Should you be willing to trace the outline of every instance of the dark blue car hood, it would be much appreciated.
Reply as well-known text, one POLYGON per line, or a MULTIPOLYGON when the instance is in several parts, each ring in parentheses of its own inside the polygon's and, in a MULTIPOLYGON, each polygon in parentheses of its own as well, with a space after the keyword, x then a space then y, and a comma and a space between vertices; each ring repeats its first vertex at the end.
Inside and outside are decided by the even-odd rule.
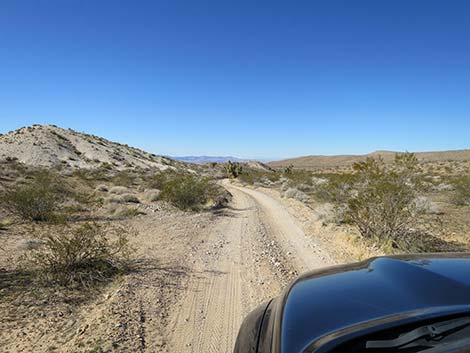
POLYGON ((469 255, 462 254, 436 255, 405 257, 376 258, 358 264, 334 267, 304 275, 293 283, 283 297, 283 306, 280 332, 282 353, 296 353, 312 350, 312 343, 336 332, 376 320, 423 315, 435 311, 470 310, 470 260, 469 255))

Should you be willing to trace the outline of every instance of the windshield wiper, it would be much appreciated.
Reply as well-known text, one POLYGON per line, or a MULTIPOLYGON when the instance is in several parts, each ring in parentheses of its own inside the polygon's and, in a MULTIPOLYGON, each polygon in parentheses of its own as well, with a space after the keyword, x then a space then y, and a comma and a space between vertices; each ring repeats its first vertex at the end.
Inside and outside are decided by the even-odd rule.
POLYGON ((407 345, 419 339, 438 340, 450 333, 458 331, 470 325, 470 317, 465 317, 432 324, 420 327, 413 330, 394 339, 386 340, 372 340, 366 342, 366 348, 396 348, 407 345))

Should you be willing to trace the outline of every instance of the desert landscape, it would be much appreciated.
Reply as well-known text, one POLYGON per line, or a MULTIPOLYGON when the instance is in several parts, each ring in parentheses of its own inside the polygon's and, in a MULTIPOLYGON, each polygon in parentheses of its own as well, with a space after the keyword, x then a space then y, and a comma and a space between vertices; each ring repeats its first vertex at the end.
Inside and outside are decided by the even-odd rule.
POLYGON ((314 156, 267 163, 230 161, 193 164, 156 155, 96 136, 50 125, 32 125, 0 136, 0 348, 5 352, 231 352, 242 318, 259 304, 279 294, 290 281, 305 271, 385 254, 468 251, 470 246, 470 150, 417 153, 376 152, 365 156, 314 156))
POLYGON ((0 257, 0 353, 336 353, 431 352, 470 349, 470 76, 470 1, 134 1, 0 0, 0 257))

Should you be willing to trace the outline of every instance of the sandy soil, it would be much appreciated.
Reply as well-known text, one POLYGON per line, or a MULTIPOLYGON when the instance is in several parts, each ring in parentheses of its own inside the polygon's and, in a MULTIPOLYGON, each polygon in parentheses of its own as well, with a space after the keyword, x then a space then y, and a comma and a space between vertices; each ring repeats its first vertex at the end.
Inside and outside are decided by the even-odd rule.
POLYGON ((214 232, 210 233, 204 248, 193 257, 194 266, 184 294, 170 315, 171 324, 167 327, 169 339, 169 352, 231 352, 238 329, 244 316, 256 306, 274 296, 278 295, 280 291, 297 273, 334 263, 327 253, 311 238, 307 237, 284 206, 273 198, 259 191, 225 183, 225 187, 232 193, 233 197, 231 208, 225 212, 214 232))
POLYGON ((296 211, 279 199, 264 192, 224 182, 224 186, 232 193, 233 198, 229 207, 217 213, 187 213, 144 206, 147 213, 128 222, 127 226, 135 230, 137 235, 132 241, 137 249, 136 270, 108 286, 98 297, 78 306, 51 297, 40 307, 33 308, 26 304, 20 313, 16 310, 21 297, 0 307, 2 313, 8 314, 9 320, 0 322, 0 352, 194 352, 231 352, 243 317, 256 306, 276 295, 299 273, 335 263, 325 243, 304 232, 303 225, 294 215, 296 211))

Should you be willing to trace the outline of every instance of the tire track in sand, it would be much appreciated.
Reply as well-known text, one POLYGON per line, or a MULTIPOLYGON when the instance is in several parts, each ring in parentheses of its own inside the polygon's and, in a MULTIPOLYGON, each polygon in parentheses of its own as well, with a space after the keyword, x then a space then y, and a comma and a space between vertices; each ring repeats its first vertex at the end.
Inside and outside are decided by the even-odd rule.
POLYGON ((293 236, 305 237, 301 230, 295 224, 288 212, 275 199, 260 196, 253 190, 231 185, 223 184, 234 195, 231 205, 217 220, 212 230, 208 232, 204 245, 193 258, 193 266, 182 298, 174 309, 167 327, 168 352, 209 353, 228 353, 232 352, 238 330, 245 315, 256 306, 279 293, 283 281, 273 270, 273 265, 263 254, 262 236, 267 232, 271 240, 278 242, 283 251, 296 251, 301 259, 289 265, 291 269, 302 271, 310 267, 320 266, 322 262, 316 255, 314 261, 308 258, 314 254, 305 239, 289 241, 289 231, 294 229, 293 236))

